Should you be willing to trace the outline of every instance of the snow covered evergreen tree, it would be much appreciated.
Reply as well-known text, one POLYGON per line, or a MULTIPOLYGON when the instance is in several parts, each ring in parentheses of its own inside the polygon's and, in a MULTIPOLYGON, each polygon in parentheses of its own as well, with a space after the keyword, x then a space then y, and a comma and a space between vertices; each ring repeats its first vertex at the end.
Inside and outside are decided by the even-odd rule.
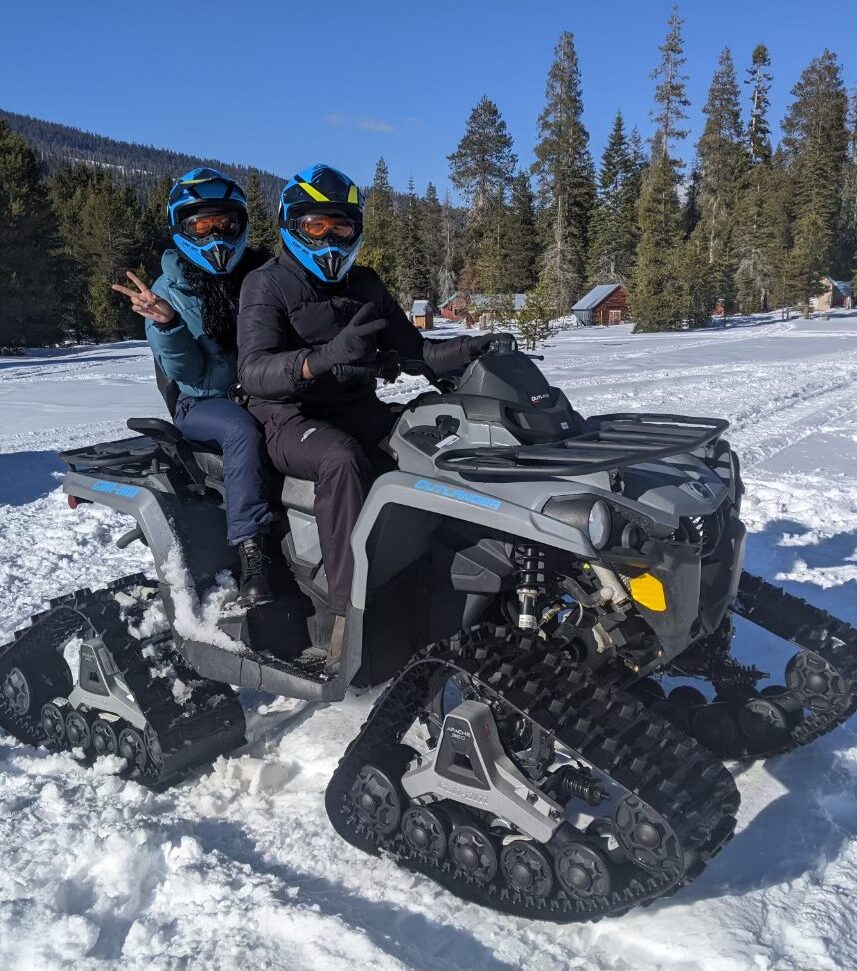
POLYGON ((388 288, 395 291, 397 286, 397 245, 398 223, 393 192, 389 179, 389 169, 383 157, 377 161, 373 183, 366 200, 364 211, 364 241, 359 256, 359 262, 375 270, 388 288))
POLYGON ((562 313, 567 313, 576 297, 580 295, 585 285, 589 224, 595 200, 595 168, 588 148, 589 136, 582 120, 583 107, 580 69, 572 33, 565 32, 560 36, 546 82, 546 103, 538 122, 539 140, 535 149, 536 160, 532 168, 538 180, 539 192, 538 208, 543 217, 546 230, 540 279, 542 286, 554 294, 553 301, 562 313))

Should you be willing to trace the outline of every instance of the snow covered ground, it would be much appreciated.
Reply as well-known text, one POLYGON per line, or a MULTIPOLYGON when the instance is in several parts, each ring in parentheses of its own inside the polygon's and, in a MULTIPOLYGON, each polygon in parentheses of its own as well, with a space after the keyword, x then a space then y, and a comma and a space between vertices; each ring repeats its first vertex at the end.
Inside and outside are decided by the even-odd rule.
MULTIPOLYGON (((621 919, 568 927, 513 920, 464 903, 384 860, 371 860, 339 840, 325 818, 322 791, 339 757, 365 716, 376 692, 364 692, 322 707, 247 692, 249 743, 243 750, 172 791, 157 796, 112 774, 110 765, 85 770, 70 756, 45 754, 0 738, 0 969, 70 968, 471 969, 755 968, 857 967, 857 725, 845 726, 803 751, 736 771, 743 798, 737 835, 700 880, 671 900, 621 919)), ((639 409, 729 417, 732 441, 744 458, 749 567, 855 624, 857 615, 857 315, 842 312, 826 320, 756 320, 724 330, 634 337, 626 326, 559 333, 545 349, 544 369, 583 413, 639 409)), ((86 585, 94 586, 148 565, 139 545, 120 552, 111 542, 126 527, 116 516, 91 505, 72 513, 59 490, 57 449, 120 436, 130 415, 163 414, 145 344, 127 343, 0 359, 0 643, 48 598, 86 585)), ((748 658, 762 650, 742 627, 739 644, 748 658)))

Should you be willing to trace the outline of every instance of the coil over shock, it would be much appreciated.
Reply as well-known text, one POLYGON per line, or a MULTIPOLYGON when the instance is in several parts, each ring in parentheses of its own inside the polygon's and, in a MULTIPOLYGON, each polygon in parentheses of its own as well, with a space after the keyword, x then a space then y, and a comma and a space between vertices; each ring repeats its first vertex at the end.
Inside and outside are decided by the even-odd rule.
POLYGON ((544 550, 532 544, 517 544, 513 552, 513 559, 516 569, 516 589, 520 606, 518 623, 519 629, 534 631, 538 630, 539 624, 535 611, 538 595, 544 589, 546 577, 546 562, 544 550))

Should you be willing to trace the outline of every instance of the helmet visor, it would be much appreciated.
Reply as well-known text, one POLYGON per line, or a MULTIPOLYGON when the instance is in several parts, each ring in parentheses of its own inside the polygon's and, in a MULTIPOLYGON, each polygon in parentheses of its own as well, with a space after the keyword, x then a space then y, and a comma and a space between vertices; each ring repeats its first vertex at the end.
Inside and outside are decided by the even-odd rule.
POLYGON ((238 211, 224 211, 193 214, 182 220, 180 224, 182 233, 190 238, 200 240, 213 237, 229 240, 236 239, 243 231, 247 218, 242 219, 242 213, 238 211))
POLYGON ((358 221, 343 213, 308 213, 289 220, 289 228, 298 233, 311 245, 316 246, 329 241, 340 244, 347 244, 353 242, 359 234, 361 228, 358 221))

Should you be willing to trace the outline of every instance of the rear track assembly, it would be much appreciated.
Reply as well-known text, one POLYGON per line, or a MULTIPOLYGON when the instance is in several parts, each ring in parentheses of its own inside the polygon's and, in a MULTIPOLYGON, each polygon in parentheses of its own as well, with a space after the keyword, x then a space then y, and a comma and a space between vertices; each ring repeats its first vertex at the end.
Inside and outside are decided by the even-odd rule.
POLYGON ((168 632, 137 638, 131 632, 158 598, 157 585, 140 573, 120 580, 97 592, 84 589, 56 599, 9 643, 0 648, 0 727, 25 743, 58 749, 83 749, 87 755, 118 754, 126 759, 128 775, 147 787, 160 790, 176 783, 195 767, 206 764, 244 743, 244 715, 236 695, 229 686, 202 678, 183 661, 168 632), (93 684, 82 684, 92 702, 97 694, 104 697, 104 706, 71 703, 78 692, 62 650, 75 636, 83 639, 82 651, 89 651, 93 684), (118 689, 115 703, 95 674, 95 654, 118 689))

